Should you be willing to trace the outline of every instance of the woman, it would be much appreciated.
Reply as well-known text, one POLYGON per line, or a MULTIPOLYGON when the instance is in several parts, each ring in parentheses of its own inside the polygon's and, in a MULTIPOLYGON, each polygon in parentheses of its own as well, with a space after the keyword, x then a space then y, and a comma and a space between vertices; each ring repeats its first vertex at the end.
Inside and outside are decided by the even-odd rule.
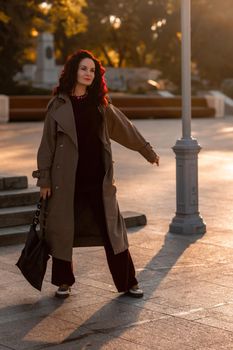
POLYGON ((58 86, 54 89, 54 96, 48 105, 42 138, 37 157, 38 169, 33 172, 33 176, 38 178, 37 184, 40 188, 40 195, 44 198, 49 197, 46 227, 46 238, 52 257, 52 283, 58 287, 56 297, 65 297, 69 296, 71 288, 75 281, 72 266, 72 247, 82 245, 81 240, 91 233, 94 239, 101 240, 105 248, 108 265, 118 292, 124 292, 133 297, 143 297, 143 292, 139 287, 136 279, 134 266, 128 248, 127 234, 123 219, 119 211, 113 177, 113 167, 110 138, 130 149, 140 152, 150 163, 159 165, 159 157, 127 118, 118 109, 108 102, 107 95, 107 89, 104 77, 105 70, 97 59, 88 51, 80 50, 68 58, 60 77, 58 86))

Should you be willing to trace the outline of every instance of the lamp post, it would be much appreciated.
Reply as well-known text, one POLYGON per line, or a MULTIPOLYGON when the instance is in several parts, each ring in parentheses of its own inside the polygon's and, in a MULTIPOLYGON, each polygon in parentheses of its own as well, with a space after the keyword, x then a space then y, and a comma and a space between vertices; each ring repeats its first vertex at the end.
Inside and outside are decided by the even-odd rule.
POLYGON ((206 231, 206 226, 198 210, 198 154, 201 148, 196 139, 192 138, 191 133, 191 5, 190 0, 181 0, 181 16, 182 38, 182 138, 177 140, 173 150, 176 155, 176 214, 169 227, 169 232, 179 234, 204 234, 206 231))

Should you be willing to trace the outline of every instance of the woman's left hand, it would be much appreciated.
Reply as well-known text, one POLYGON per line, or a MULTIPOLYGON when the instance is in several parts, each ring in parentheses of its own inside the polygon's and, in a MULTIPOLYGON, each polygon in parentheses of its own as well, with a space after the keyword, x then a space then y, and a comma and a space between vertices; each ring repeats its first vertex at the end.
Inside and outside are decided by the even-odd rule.
POLYGON ((153 162, 150 163, 155 164, 158 166, 159 166, 160 157, 156 154, 155 153, 155 158, 153 162))

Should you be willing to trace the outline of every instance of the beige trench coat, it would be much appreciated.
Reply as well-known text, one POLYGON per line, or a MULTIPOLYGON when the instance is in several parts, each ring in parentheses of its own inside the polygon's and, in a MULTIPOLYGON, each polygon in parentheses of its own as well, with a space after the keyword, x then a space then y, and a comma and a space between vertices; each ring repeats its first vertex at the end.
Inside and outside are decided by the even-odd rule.
MULTIPOLYGON (((52 194, 48 202, 48 215, 46 223, 46 238, 52 256, 62 260, 71 261, 74 235, 74 199, 76 172, 78 161, 78 143, 74 116, 71 101, 67 95, 61 94, 51 99, 48 105, 42 137, 37 156, 38 170, 33 172, 33 176, 38 178, 37 186, 44 187, 51 187, 52 194)), ((100 136, 104 149, 105 176, 103 183, 103 199, 108 235, 115 254, 122 252, 128 248, 128 243, 125 225, 122 217, 120 213, 116 197, 116 187, 114 187, 112 153, 110 139, 115 141, 128 148, 139 152, 150 162, 155 161, 155 154, 151 146, 142 136, 135 127, 125 116, 122 112, 111 104, 105 107, 99 106, 103 119, 100 136)))

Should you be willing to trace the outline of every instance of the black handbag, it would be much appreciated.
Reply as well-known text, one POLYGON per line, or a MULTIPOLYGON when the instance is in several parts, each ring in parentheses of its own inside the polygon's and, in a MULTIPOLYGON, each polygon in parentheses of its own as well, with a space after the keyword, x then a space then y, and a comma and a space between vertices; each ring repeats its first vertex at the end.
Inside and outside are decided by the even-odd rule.
POLYGON ((49 258, 49 250, 45 240, 45 228, 47 212, 47 206, 48 198, 44 202, 45 206, 44 209, 42 227, 42 235, 43 236, 39 237, 36 229, 39 222, 39 217, 42 204, 42 197, 37 205, 37 209, 34 215, 32 223, 30 226, 30 230, 27 236, 26 242, 16 265, 20 270, 28 282, 35 288, 41 291, 43 281, 47 266, 47 262, 49 258))

